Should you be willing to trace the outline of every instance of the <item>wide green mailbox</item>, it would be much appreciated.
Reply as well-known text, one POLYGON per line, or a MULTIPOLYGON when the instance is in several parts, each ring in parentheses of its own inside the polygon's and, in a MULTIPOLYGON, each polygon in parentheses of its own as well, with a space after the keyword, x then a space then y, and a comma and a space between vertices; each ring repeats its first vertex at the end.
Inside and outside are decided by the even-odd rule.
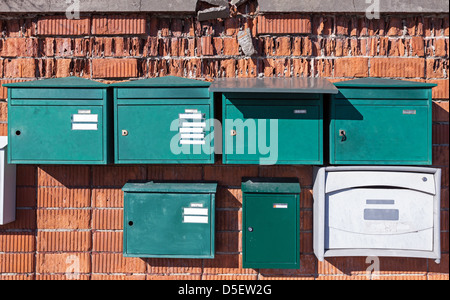
POLYGON ((123 187, 124 195, 123 255, 127 257, 153 257, 176 258, 214 258, 215 224, 215 195, 218 183, 185 183, 149 182, 147 183, 128 183, 123 187))
POLYGON ((139 163, 146 164, 158 163, 165 164, 191 164, 198 163, 209 164, 214 163, 214 147, 213 143, 214 113, 212 94, 208 90, 210 83, 202 81, 171 76, 124 82, 110 85, 114 88, 114 110, 115 164, 126 164, 139 163))
POLYGON ((336 87, 325 79, 317 78, 227 78, 225 79, 218 79, 210 86, 210 91, 222 94, 223 161, 224 164, 262 164, 266 165, 283 164, 323 164, 323 112, 324 94, 337 93, 336 87))
POLYGON ((16 164, 107 164, 111 157, 112 141, 110 134, 112 106, 108 98, 108 85, 90 80, 74 77, 62 78, 6 84, 4 86, 8 87, 8 134, 9 140, 8 163, 16 164))
POLYGON ((330 111, 330 164, 369 164, 398 165, 432 165, 432 88, 435 84, 376 78, 366 78, 334 83, 339 90, 339 94, 332 96, 330 111))
POLYGON ((241 186, 243 195, 243 226, 242 230, 243 268, 265 268, 288 269, 296 269, 300 268, 300 235, 299 231, 300 225, 300 186, 297 179, 244 179, 241 186))

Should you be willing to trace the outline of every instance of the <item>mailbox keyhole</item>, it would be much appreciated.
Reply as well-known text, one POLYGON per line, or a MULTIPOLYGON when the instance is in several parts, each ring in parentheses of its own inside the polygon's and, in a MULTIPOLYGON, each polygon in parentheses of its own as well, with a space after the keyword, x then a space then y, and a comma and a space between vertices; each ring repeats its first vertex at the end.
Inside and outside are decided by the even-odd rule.
POLYGON ((341 142, 343 142, 347 140, 346 134, 345 130, 339 130, 339 135, 341 138, 341 142))
POLYGON ((133 224, 133 221, 130 221, 128 222, 129 226, 133 226, 134 222, 133 224))
POLYGON ((20 136, 21 135, 21 131, 19 130, 18 130, 15 132, 17 136, 20 136))

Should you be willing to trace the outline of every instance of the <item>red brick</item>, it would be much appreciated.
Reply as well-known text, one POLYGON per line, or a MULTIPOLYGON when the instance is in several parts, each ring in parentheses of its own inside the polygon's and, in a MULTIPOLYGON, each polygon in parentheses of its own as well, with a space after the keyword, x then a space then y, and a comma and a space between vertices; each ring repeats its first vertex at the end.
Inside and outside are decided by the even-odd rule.
POLYGON ((181 274, 181 273, 193 275, 202 273, 202 260, 188 259, 176 259, 156 258, 148 259, 147 262, 148 269, 147 272, 151 274, 181 274))
POLYGON ((37 192, 37 188, 33 187, 17 187, 16 190, 16 206, 19 207, 35 207, 37 202, 36 198, 37 192))
POLYGON ((415 77, 423 78, 425 75, 425 59, 421 58, 371 58, 370 62, 371 66, 370 72, 370 76, 375 77, 394 77, 417 78, 415 77))
POLYGON ((235 254, 216 254, 215 260, 204 260, 204 267, 203 274, 246 274, 256 274, 256 271, 253 269, 246 269, 242 268, 242 259, 241 255, 235 254))
POLYGON ((91 261, 89 253, 82 253, 70 252, 68 253, 38 253, 36 256, 36 273, 65 273, 69 278, 72 276, 76 276, 77 273, 91 273, 91 261))
POLYGON ((16 59, 4 59, 4 78, 34 78, 36 75, 36 60, 32 58, 20 58, 16 59))
POLYGON ((91 227, 90 221, 91 217, 91 209, 37 209, 37 224, 38 228, 43 229, 90 229, 91 227))
POLYGON ((311 21, 309 17, 304 16, 297 14, 290 14, 286 15, 267 15, 259 16, 257 22, 257 34, 305 34, 311 33, 311 21))
POLYGON ((245 78, 253 78, 258 76, 258 72, 257 61, 256 59, 239 59, 238 62, 238 77, 245 78))
POLYGON ((140 258, 136 258, 124 257, 122 253, 112 254, 114 253, 92 253, 92 272, 95 273, 144 273, 146 270, 146 265, 145 261, 140 258))
POLYGON ((93 59, 92 61, 93 75, 92 73, 93 78, 127 78, 138 77, 138 63, 137 59, 133 59, 93 59))
POLYGON ((425 55, 425 45, 423 37, 418 36, 416 37, 412 37, 411 42, 410 40, 411 51, 411 55, 413 56, 417 56, 421 57, 425 55))
POLYGON ((315 256, 311 254, 306 255, 301 253, 300 258, 300 269, 259 269, 261 275, 266 276, 270 275, 271 276, 277 275, 288 276, 312 276, 310 277, 316 276, 317 260, 315 256))
POLYGON ((449 146, 433 146, 433 165, 438 166, 445 166, 449 165, 449 146))
POLYGON ((120 281, 125 280, 147 280, 145 279, 149 277, 144 274, 131 274, 119 275, 99 274, 92 274, 91 276, 91 280, 109 280, 107 281, 114 280, 120 281))
POLYGON ((0 253, 0 274, 5 273, 29 273, 34 272, 35 259, 34 258, 34 253, 0 253))
POLYGON ((322 35, 331 35, 333 32, 333 18, 328 16, 325 16, 317 15, 313 17, 313 25, 312 30, 313 28, 313 34, 322 35))
POLYGON ((449 102, 447 101, 445 102, 433 102, 433 109, 432 107, 433 118, 432 118, 434 122, 449 122, 449 102))
POLYGON ((92 215, 92 228, 100 230, 123 230, 123 209, 94 209, 92 215))
POLYGON ((433 139, 432 143, 435 144, 449 144, 449 125, 447 124, 433 124, 433 132, 432 137, 433 139))
POLYGON ((334 77, 365 77, 369 76, 369 58, 339 58, 341 59, 336 59, 335 64, 334 77))
POLYGON ((89 35, 90 33, 91 21, 89 17, 82 17, 79 19, 67 19, 66 16, 46 16, 38 19, 37 26, 37 35, 56 35, 60 36, 65 35, 89 35))
POLYGON ((219 76, 222 77, 235 77, 236 75, 236 60, 234 59, 226 59, 220 61, 220 71, 219 76))
POLYGON ((91 244, 91 231, 61 231, 63 232, 55 231, 38 231, 36 243, 37 243, 37 251, 42 252, 75 252, 90 251, 92 247, 91 244))
POLYGON ((22 229, 36 229, 36 211, 33 209, 16 209, 16 220, 13 222, 9 223, 5 225, 0 225, 0 230, 7 229, 15 229, 13 230, 22 229))
POLYGON ((434 42, 434 51, 435 49, 434 55, 439 57, 443 57, 448 56, 448 50, 449 52, 448 45, 448 39, 444 39, 440 38, 441 39, 435 39, 434 42))
POLYGON ((216 229, 220 231, 238 231, 242 229, 241 226, 242 214, 240 211, 236 210, 218 210, 217 209, 215 218, 216 220, 216 229))
POLYGON ((224 38, 223 39, 223 54, 228 56, 239 55, 240 53, 239 48, 239 44, 237 38, 226 37, 224 38))
POLYGON ((2 232, 0 235, 0 252, 30 252, 35 251, 36 245, 35 237, 34 233, 30 232, 2 232))
POLYGON ((5 57, 32 57, 37 56, 38 44, 38 40, 34 38, 11 38, 3 40, 3 47, 0 47, 0 56, 5 57))
POLYGON ((224 28, 225 35, 230 36, 236 36, 239 30, 239 19, 237 18, 227 18, 229 19, 225 19, 224 22, 225 30, 224 28))
MULTIPOLYGON (((85 274, 71 273, 70 272, 66 274, 36 274, 36 280, 54 281, 57 280, 61 281, 64 280, 78 280, 83 281, 90 280, 91 276, 89 274, 85 274)), ((68 258, 71 259, 73 258, 68 258)))
POLYGON ((97 35, 108 35, 131 34, 146 34, 146 19, 144 15, 110 15, 106 16, 93 16, 92 23, 92 34, 97 35))
POLYGON ((315 76, 324 77, 332 77, 333 75, 334 61, 336 60, 332 59, 314 59, 314 68, 315 76))
POLYGON ((419 36, 423 35, 423 29, 424 31, 423 24, 423 17, 419 16, 409 16, 411 17, 407 17, 406 21, 407 33, 411 36, 419 36))
POLYGON ((94 166, 93 169, 93 185, 97 187, 122 187, 127 181, 132 180, 146 180, 146 168, 143 166, 94 166))
POLYGON ((448 72, 449 70, 448 59, 438 59, 428 58, 430 59, 426 59, 427 69, 427 78, 444 78, 448 72))
POLYGON ((37 207, 51 207, 66 208, 70 207, 73 208, 90 207, 91 203, 91 193, 90 189, 78 189, 62 187, 42 187, 38 189, 38 198, 37 207))
POLYGON ((311 61, 307 59, 293 59, 293 76, 296 77, 309 77, 311 74, 311 61))
POLYGON ((403 30, 404 28, 402 19, 398 17, 391 17, 388 22, 387 27, 387 35, 390 36, 399 36, 403 35, 403 30))
POLYGON ((365 262, 366 258, 364 257, 352 257, 351 259, 339 257, 331 257, 333 258, 328 258, 322 262, 318 261, 318 274, 321 275, 345 275, 343 274, 350 275, 365 275, 366 270, 371 264, 365 262))
POLYGON ((216 234, 215 238, 216 244, 215 246, 216 252, 220 252, 225 253, 225 252, 232 253, 241 252, 242 250, 242 245, 241 240, 242 240, 240 232, 231 232, 227 231, 225 232, 218 231, 220 232, 216 232, 216 234))
POLYGON ((92 207, 111 208, 113 207, 118 208, 123 208, 123 191, 119 188, 108 188, 104 189, 98 188, 92 189, 92 207))
POLYGON ((93 234, 93 246, 92 251, 99 252, 123 252, 123 232, 112 231, 108 232, 104 231, 95 231, 93 234))
POLYGON ((38 169, 38 186, 49 187, 85 187, 89 186, 90 182, 90 173, 89 166, 56 166, 49 165, 47 166, 40 166, 38 169))

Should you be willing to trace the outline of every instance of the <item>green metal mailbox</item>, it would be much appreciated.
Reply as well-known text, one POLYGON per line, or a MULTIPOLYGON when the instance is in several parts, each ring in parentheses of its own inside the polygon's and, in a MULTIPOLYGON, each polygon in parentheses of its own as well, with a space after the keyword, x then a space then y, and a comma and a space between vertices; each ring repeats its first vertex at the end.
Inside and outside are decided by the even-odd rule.
POLYGON ((334 83, 339 90, 339 94, 332 96, 330 112, 330 164, 336 164, 428 165, 432 165, 432 88, 435 84, 388 79, 374 78, 366 78, 334 83))
POLYGON ((123 187, 124 195, 124 219, 123 242, 123 254, 127 257, 153 257, 176 258, 214 258, 215 224, 215 195, 218 183, 165 183, 149 182, 147 183, 128 183, 123 187))
POLYGON ((222 94, 223 164, 262 164, 266 165, 283 164, 323 164, 323 95, 330 93, 337 93, 337 89, 328 80, 317 78, 228 78, 224 79, 218 79, 210 86, 210 91, 222 94))
POLYGON ((8 163, 16 164, 107 164, 110 159, 112 148, 110 130, 112 107, 108 98, 107 85, 102 83, 75 77, 62 78, 6 84, 4 86, 8 87, 8 163))
POLYGON ((300 235, 299 231, 300 225, 300 186, 297 179, 246 179, 242 182, 243 204, 243 227, 242 231, 243 265, 244 268, 266 268, 289 269, 296 269, 300 268, 300 235))
POLYGON ((213 127, 214 109, 212 95, 208 90, 210 83, 202 81, 170 76, 111 84, 114 88, 114 109, 115 163, 122 164, 142 163, 147 164, 157 163, 166 164, 189 164, 200 163, 209 164, 214 163, 213 127))

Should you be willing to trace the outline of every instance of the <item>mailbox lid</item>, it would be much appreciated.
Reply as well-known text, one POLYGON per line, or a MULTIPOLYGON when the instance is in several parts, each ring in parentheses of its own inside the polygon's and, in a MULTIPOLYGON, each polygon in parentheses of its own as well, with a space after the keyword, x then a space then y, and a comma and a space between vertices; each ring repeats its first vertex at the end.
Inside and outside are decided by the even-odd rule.
POLYGON ((83 78, 76 77, 72 77, 48 79, 5 84, 4 86, 9 89, 9 98, 14 103, 20 104, 22 99, 23 100, 29 99, 29 101, 36 99, 56 101, 55 105, 59 103, 65 105, 61 102, 68 100, 101 100, 105 99, 104 90, 108 88, 107 84, 102 83, 83 78))
POLYGON ((122 190, 129 193, 182 193, 198 194, 215 194, 217 189, 217 183, 206 182, 184 183, 176 183, 158 182, 150 181, 152 182, 140 183, 129 183, 125 184, 122 190))
POLYGON ((244 178, 241 187, 243 193, 269 194, 300 194, 301 190, 300 185, 298 179, 294 178, 244 178))
POLYGON ((124 256, 141 257, 195 258, 214 258, 214 196, 211 194, 185 193, 159 193, 125 192, 124 229, 124 256))

